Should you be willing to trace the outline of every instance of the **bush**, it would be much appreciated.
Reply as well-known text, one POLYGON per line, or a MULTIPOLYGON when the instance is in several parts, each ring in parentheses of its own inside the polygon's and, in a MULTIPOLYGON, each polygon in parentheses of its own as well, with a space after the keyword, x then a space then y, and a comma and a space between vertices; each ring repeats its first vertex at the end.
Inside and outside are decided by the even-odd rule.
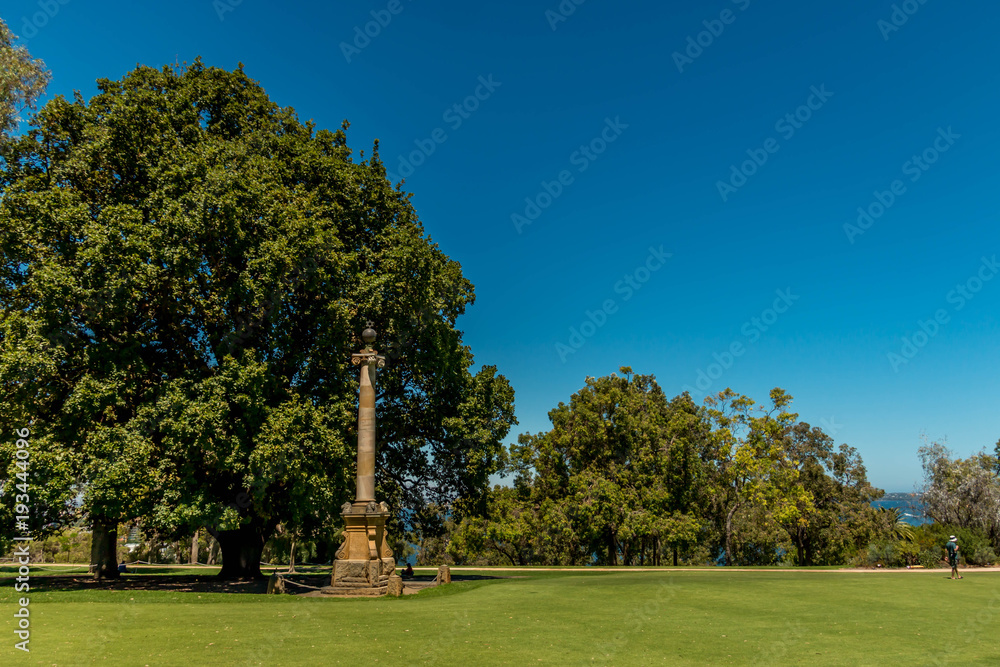
POLYGON ((993 545, 989 538, 979 530, 963 528, 945 524, 927 524, 914 528, 915 537, 914 541, 919 544, 922 550, 942 550, 952 534, 957 537, 960 548, 960 562, 975 565, 993 562, 996 558, 996 554, 993 550, 993 545))
POLYGON ((964 559, 967 564, 978 566, 992 566, 998 558, 992 547, 986 546, 978 546, 969 554, 964 554, 964 559))
POLYGON ((930 569, 944 566, 944 559, 943 550, 940 548, 931 548, 920 551, 919 560, 919 564, 926 568, 930 569))
POLYGON ((892 549, 890 564, 893 567, 903 567, 915 565, 919 563, 920 550, 919 546, 911 542, 905 541, 899 541, 891 545, 892 549))
POLYGON ((886 542, 880 541, 870 543, 863 555, 855 560, 855 564, 861 566, 874 567, 880 564, 884 567, 906 567, 921 563, 922 551, 917 544, 907 541, 898 541, 886 542))
POLYGON ((884 567, 888 567, 893 560, 894 552, 892 545, 884 542, 874 542, 869 544, 866 554, 865 564, 870 567, 874 567, 880 564, 884 567))

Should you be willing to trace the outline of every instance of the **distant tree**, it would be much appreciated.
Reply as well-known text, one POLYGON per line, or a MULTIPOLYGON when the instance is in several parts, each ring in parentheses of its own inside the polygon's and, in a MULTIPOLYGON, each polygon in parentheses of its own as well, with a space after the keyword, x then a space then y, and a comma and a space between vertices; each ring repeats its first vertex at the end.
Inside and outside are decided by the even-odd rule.
POLYGON ((993 462, 993 469, 996 474, 1000 475, 1000 440, 998 440, 996 444, 994 449, 993 462))
POLYGON ((880 521, 886 533, 893 539, 899 541, 912 541, 914 537, 913 527, 905 521, 901 508, 895 507, 879 507, 877 511, 880 521))
POLYGON ((983 452, 964 459, 958 459, 943 443, 929 442, 920 447, 918 451, 924 472, 924 480, 921 497, 925 507, 926 514, 936 522, 980 531, 989 538, 995 548, 1000 550, 1000 479, 995 469, 994 457, 983 452))
POLYGON ((867 480, 865 467, 857 450, 844 444, 835 450, 832 439, 820 429, 798 421, 786 433, 786 446, 791 463, 799 471, 798 482, 812 498, 813 511, 784 525, 796 548, 796 561, 799 565, 838 564, 846 562, 850 554, 865 546, 874 536, 871 531, 875 526, 876 512, 870 503, 883 495, 882 491, 871 486, 867 480))
POLYGON ((0 18, 0 139, 18 127, 20 113, 26 110, 35 108, 36 102, 44 91, 50 77, 42 60, 32 58, 25 45, 15 45, 16 36, 12 33, 5 22, 0 18))
POLYGON ((714 426, 713 484, 716 491, 716 503, 720 511, 718 517, 722 524, 724 557, 727 565, 733 564, 735 517, 739 511, 753 508, 766 510, 760 517, 778 524, 808 525, 808 517, 814 510, 811 494, 799 484, 799 473, 787 447, 784 435, 798 416, 785 410, 793 398, 778 387, 770 391, 771 409, 755 408, 754 400, 727 389, 714 396, 707 397, 705 402, 714 426))
POLYGON ((482 518, 461 524, 454 545, 470 554, 488 552, 513 563, 569 564, 595 562, 612 565, 659 563, 663 551, 687 548, 697 541, 702 525, 699 512, 703 491, 703 454, 709 427, 687 394, 669 402, 652 375, 634 375, 630 367, 622 367, 619 375, 588 379, 584 388, 549 413, 552 429, 538 434, 523 434, 512 451, 511 466, 518 473, 513 488, 495 488, 490 496, 488 510, 482 518))

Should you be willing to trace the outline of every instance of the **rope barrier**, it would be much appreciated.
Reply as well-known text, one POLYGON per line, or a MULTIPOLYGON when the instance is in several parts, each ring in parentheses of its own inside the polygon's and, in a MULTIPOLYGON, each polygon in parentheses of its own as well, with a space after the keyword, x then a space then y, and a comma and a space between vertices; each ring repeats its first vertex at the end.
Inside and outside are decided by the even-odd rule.
POLYGON ((321 587, 317 587, 311 586, 304 584, 299 583, 286 578, 282 575, 279 574, 278 576, 281 581, 285 584, 289 584, 303 588, 315 590, 321 590, 321 587))

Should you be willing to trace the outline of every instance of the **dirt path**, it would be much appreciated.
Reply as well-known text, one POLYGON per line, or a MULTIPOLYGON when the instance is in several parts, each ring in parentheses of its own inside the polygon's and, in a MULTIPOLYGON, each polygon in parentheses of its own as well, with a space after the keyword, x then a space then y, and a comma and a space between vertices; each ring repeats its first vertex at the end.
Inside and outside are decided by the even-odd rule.
MULTIPOLYGON (((499 572, 529 572, 534 571, 583 573, 596 572, 643 572, 647 573, 664 572, 787 572, 794 573, 808 572, 840 574, 847 573, 888 573, 949 572, 947 567, 929 569, 925 568, 898 569, 882 568, 848 568, 821 570, 815 569, 787 568, 695 567, 590 567, 569 568, 547 567, 453 567, 449 568, 454 572, 468 571, 499 572)), ((1000 572, 1000 567, 962 568, 960 572, 978 573, 983 572, 1000 572)))

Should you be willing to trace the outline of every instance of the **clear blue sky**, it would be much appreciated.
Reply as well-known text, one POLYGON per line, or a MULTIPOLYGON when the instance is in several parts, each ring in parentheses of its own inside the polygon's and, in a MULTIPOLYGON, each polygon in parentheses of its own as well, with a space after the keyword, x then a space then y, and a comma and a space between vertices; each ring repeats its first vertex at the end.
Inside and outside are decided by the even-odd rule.
POLYGON ((45 3, 8 0, 0 14, 54 73, 49 93, 93 95, 98 77, 118 78, 139 63, 154 66, 201 57, 210 65, 233 69, 240 60, 276 102, 329 129, 349 118, 351 147, 368 151, 375 137, 390 171, 409 174, 406 184, 427 230, 476 285, 477 303, 459 323, 480 364, 496 364, 517 391, 518 432, 547 429, 547 412, 593 377, 611 373, 623 364, 656 376, 670 396, 700 384, 712 393, 727 386, 761 400, 777 385, 792 393, 800 417, 861 450, 872 482, 890 491, 910 491, 921 476, 916 454, 922 432, 967 455, 1000 439, 998 358, 1000 282, 991 258, 1000 255, 997 208, 1000 78, 995 51, 1000 9, 995 3, 905 2, 848 0, 836 3, 744 0, 561 4, 573 14, 559 15, 559 1, 296 3, 227 0, 165 3, 55 1, 45 3), (859 206, 872 214, 857 224, 859 206))

